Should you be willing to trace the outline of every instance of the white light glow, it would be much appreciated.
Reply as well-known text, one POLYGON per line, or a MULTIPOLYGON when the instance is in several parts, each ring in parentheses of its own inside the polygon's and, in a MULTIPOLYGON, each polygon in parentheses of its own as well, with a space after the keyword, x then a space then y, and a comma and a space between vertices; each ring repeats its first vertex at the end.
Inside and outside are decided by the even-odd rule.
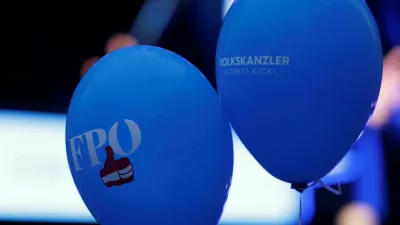
MULTIPOLYGON (((64 134, 65 128, 65 115, 11 112, 0 112, 0 146, 2 157, 0 157, 0 179, 2 184, 0 194, 0 219, 29 220, 78 221, 86 222, 94 220, 85 206, 76 189, 68 167, 65 146, 64 134)), ((229 197, 221 222, 250 222, 254 221, 269 222, 276 224, 285 224, 296 220, 298 215, 298 204, 299 196, 295 191, 291 190, 289 185, 274 178, 260 166, 246 149, 238 138, 234 134, 235 168, 229 197)))
POLYGON ((224 18, 226 14, 229 10, 231 6, 235 0, 224 0, 222 4, 223 4, 222 10, 223 8, 222 17, 224 18))

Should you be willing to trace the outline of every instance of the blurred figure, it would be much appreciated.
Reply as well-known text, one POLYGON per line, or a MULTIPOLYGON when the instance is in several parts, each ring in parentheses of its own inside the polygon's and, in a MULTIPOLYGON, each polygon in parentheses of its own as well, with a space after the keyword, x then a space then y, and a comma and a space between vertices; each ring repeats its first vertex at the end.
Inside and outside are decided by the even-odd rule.
POLYGON ((80 77, 82 78, 84 75, 96 61, 100 59, 100 57, 96 56, 89 58, 87 60, 86 59, 82 65, 80 72, 80 77))
POLYGON ((370 120, 369 125, 375 127, 380 127, 386 124, 393 113, 396 109, 400 108, 400 46, 397 46, 390 51, 386 56, 384 60, 383 76, 381 88, 379 97, 376 108, 370 120))
POLYGON ((118 33, 110 37, 106 44, 105 48, 105 52, 108 53, 124 47, 137 45, 139 44, 136 38, 133 37, 128 34, 124 33, 118 33))
POLYGON ((339 212, 336 219, 335 224, 338 225, 379 225, 379 222, 377 213, 374 208, 367 204, 362 203, 358 203, 354 202, 356 203, 351 203, 342 208, 339 212))
MULTIPOLYGON (((370 154, 376 155, 383 150, 385 157, 385 163, 387 171, 386 177, 383 174, 378 174, 371 180, 363 182, 357 185, 364 185, 364 188, 369 188, 372 190, 381 181, 377 181, 383 176, 387 178, 386 183, 390 184, 388 189, 392 189, 397 182, 398 176, 396 166, 399 160, 398 155, 385 145, 385 140, 380 137, 379 133, 387 127, 391 122, 391 118, 395 117, 400 108, 400 46, 396 46, 384 57, 383 75, 380 93, 375 110, 368 124, 369 131, 375 131, 378 135, 377 139, 380 143, 376 146, 371 148, 370 154), (383 143, 383 149, 380 147, 383 143), (375 182, 369 184, 367 182, 375 182), (367 184, 369 187, 365 187, 367 184)), ((355 202, 347 204, 341 209, 337 215, 335 225, 376 225, 381 223, 378 221, 386 222, 396 220, 397 214, 396 207, 398 200, 397 190, 389 190, 390 214, 389 218, 384 215, 379 215, 379 210, 379 205, 376 201, 376 199, 369 204, 365 202, 355 202)), ((363 173, 370 173, 374 172, 368 170, 363 173)), ((377 167, 371 167, 375 171, 377 167)), ((372 144, 368 141, 367 145, 372 144)), ((372 139, 371 135, 368 139, 372 139)), ((381 193, 375 193, 378 195, 381 193)))
MULTIPOLYGON (((128 34, 124 33, 117 33, 109 38, 104 48, 105 54, 107 54, 118 49, 125 47, 137 45, 139 44, 136 38, 133 37, 128 34)), ((80 72, 81 79, 84 75, 96 61, 100 59, 100 57, 96 56, 94 56, 89 58, 82 64, 80 72)))

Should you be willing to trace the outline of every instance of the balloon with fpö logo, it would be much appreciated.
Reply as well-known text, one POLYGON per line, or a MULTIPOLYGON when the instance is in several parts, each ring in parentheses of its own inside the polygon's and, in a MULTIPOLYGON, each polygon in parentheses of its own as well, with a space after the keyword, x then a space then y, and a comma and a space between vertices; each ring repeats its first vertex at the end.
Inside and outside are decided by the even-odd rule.
POLYGON ((360 135, 374 109, 380 87, 382 71, 382 55, 380 38, 377 27, 365 2, 357 0, 309 0, 305 1, 289 0, 236 0, 227 15, 220 33, 216 57, 217 84, 223 107, 240 139, 259 163, 270 173, 281 180, 296 184, 304 184, 321 179, 341 160, 360 135))
POLYGON ((176 54, 160 48, 148 46, 134 46, 115 51, 103 57, 85 75, 76 89, 71 101, 66 122, 66 141, 69 166, 78 191, 89 210, 98 222, 105 225, 126 225, 130 224, 147 225, 169 224, 182 225, 192 224, 196 225, 217 224, 222 213, 230 185, 233 167, 233 144, 229 123, 222 113, 222 108, 216 92, 197 68, 176 54))

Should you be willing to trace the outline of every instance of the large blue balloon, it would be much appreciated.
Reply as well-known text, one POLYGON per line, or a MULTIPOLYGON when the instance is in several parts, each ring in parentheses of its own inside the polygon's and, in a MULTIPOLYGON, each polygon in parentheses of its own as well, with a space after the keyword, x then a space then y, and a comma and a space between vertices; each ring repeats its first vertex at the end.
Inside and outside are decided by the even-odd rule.
POLYGON ((181 225, 194 225, 217 224, 221 215, 227 196, 233 169, 233 145, 229 123, 223 115, 218 95, 200 71, 182 57, 161 48, 146 46, 140 46, 121 49, 103 57, 89 70, 76 89, 69 107, 66 126, 67 151, 69 166, 77 188, 84 202, 97 221, 103 225, 164 225, 168 224, 181 225))
POLYGON ((351 147, 365 126, 372 112, 379 92, 382 72, 382 52, 379 34, 372 16, 365 3, 359 0, 237 0, 232 6, 226 17, 219 37, 216 60, 217 83, 224 108, 228 114, 233 127, 244 144, 260 164, 274 176, 284 181, 294 183, 304 183, 318 180, 328 173, 340 160, 351 147))

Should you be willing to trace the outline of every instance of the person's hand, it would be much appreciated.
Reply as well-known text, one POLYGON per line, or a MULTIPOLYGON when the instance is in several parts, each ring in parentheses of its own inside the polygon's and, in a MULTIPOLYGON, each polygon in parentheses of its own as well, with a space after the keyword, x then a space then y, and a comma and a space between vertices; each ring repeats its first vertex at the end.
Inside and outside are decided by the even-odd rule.
POLYGON ((390 51, 385 57, 384 61, 383 76, 381 88, 376 108, 369 122, 369 126, 379 127, 386 124, 388 120, 396 109, 400 108, 400 46, 397 46, 390 51))
MULTIPOLYGON (((128 34, 124 33, 117 33, 109 38, 104 49, 105 53, 106 54, 107 54, 118 49, 129 46, 137 45, 139 44, 137 40, 133 37, 128 34)), ((96 56, 94 56, 89 58, 82 64, 80 72, 80 77, 82 78, 87 71, 96 61, 100 59, 100 57, 96 56)))

